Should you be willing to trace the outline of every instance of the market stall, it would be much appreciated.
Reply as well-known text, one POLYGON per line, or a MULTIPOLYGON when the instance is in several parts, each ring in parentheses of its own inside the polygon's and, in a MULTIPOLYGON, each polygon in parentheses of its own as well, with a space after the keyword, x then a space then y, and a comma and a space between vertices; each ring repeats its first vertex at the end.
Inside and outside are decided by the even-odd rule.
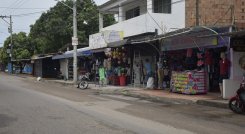
POLYGON ((108 81, 108 84, 124 86, 126 86, 130 80, 127 79, 130 79, 130 63, 128 57, 129 54, 128 53, 127 49, 125 47, 121 47, 119 48, 108 48, 105 52, 106 57, 103 62, 103 68, 105 68, 106 72, 106 77, 108 81))

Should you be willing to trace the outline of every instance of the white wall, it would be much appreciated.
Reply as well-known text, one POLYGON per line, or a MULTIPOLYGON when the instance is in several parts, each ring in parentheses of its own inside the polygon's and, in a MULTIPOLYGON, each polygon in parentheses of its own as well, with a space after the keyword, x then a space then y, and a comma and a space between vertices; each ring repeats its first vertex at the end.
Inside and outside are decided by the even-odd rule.
POLYGON ((242 56, 245 56, 245 52, 237 52, 232 50, 232 47, 231 49, 231 60, 230 58, 231 64, 231 75, 230 80, 224 80, 223 87, 224 87, 224 91, 223 93, 224 99, 228 99, 236 94, 237 89, 239 88, 240 84, 242 81, 243 73, 245 73, 245 70, 242 69, 239 64, 239 61, 242 56))
POLYGON ((68 59, 60 59, 60 70, 63 76, 66 76, 64 77, 68 78, 68 59))
POLYGON ((120 20, 119 22, 124 21, 125 21, 126 15, 126 11, 130 10, 131 9, 135 8, 139 6, 140 8, 140 15, 145 14, 147 11, 146 4, 146 0, 140 0, 138 1, 124 5, 122 3, 122 5, 120 8, 120 4, 119 7, 120 9, 121 8, 121 10, 119 9, 119 17, 118 15, 119 19, 117 20, 120 20))
POLYGON ((239 59, 243 56, 245 56, 245 52, 237 52, 233 51, 233 55, 232 60, 231 59, 232 64, 231 68, 233 73, 232 75, 232 79, 234 80, 241 81, 242 79, 243 73, 245 73, 245 70, 242 69, 239 64, 239 59))
MULTIPOLYGON (((142 15, 139 16, 128 20, 123 21, 113 25, 103 28, 102 31, 109 30, 123 31, 124 33, 124 37, 127 37, 136 35, 148 32, 154 32, 156 28, 157 30, 158 28, 158 33, 161 34, 168 32, 185 27, 185 1, 175 4, 172 5, 172 13, 170 14, 154 13, 150 13, 150 14, 146 12, 146 2, 145 0, 143 4, 141 0, 138 5, 136 4, 135 6, 123 7, 124 12, 125 11, 130 8, 131 9, 132 7, 136 7, 139 5, 141 5, 143 9, 141 11, 142 15)), ((174 0, 171 2, 180 1, 178 0, 174 0)))

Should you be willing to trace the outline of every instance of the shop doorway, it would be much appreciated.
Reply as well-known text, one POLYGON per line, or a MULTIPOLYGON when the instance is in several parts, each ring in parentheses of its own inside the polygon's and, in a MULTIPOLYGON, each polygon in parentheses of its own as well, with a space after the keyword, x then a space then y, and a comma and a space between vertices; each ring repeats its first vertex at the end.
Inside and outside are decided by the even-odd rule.
POLYGON ((220 56, 222 52, 226 52, 227 50, 227 48, 226 47, 222 47, 220 48, 214 48, 206 49, 206 51, 209 51, 212 56, 212 63, 207 69, 207 65, 206 64, 207 72, 207 77, 209 92, 220 92, 219 86, 220 72, 220 64, 219 64, 221 59, 220 56))

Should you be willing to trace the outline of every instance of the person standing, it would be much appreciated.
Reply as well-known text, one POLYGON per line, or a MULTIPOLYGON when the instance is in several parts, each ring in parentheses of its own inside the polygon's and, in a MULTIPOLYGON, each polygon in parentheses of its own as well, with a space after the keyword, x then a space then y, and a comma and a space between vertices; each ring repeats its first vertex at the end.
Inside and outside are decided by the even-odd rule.
POLYGON ((221 58, 219 65, 220 63, 220 74, 219 83, 221 95, 222 98, 223 96, 223 81, 224 79, 228 79, 229 77, 229 72, 230 62, 226 57, 225 53, 223 51, 220 56, 221 58))
POLYGON ((147 82, 150 76, 151 78, 152 75, 152 69, 151 65, 148 58, 147 60, 146 58, 144 65, 145 70, 146 72, 146 76, 145 81, 147 82))
POLYGON ((158 78, 158 88, 161 89, 163 88, 163 74, 164 74, 163 70, 163 66, 162 59, 160 58, 157 64, 158 78))

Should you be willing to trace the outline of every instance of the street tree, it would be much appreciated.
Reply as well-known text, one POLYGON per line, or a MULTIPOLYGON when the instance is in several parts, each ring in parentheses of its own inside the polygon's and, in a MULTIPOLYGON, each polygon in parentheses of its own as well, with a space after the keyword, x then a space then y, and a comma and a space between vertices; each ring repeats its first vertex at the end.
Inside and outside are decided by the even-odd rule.
MULTIPOLYGON (((13 34, 13 39, 12 56, 12 60, 17 61, 19 61, 23 59, 30 59, 33 54, 34 49, 31 43, 29 38, 26 33, 22 32, 21 32, 17 34, 13 34)), ((9 61, 9 54, 7 53, 7 49, 10 49, 9 44, 11 44, 11 37, 8 37, 5 41, 3 46, 1 50, 0 51, 0 61, 6 66, 9 61)), ((17 63, 21 66, 23 65, 19 62, 17 63)))
MULTIPOLYGON (((63 5, 62 3, 58 2, 55 6, 45 13, 44 12, 38 20, 37 20, 35 24, 31 26, 31 30, 29 35, 31 39, 31 41, 34 46, 35 54, 54 53, 60 51, 64 51, 67 46, 71 46, 71 38, 73 34, 73 11, 69 8, 63 5)), ((98 27, 99 23, 98 7, 93 0, 83 0, 83 2, 77 1, 77 13, 78 35, 79 43, 88 45, 89 35, 95 33, 99 31, 98 27)), ((114 16, 110 15, 106 15, 104 18, 105 22, 104 21, 105 25, 109 25, 115 22, 114 16)), ((71 7, 73 6, 72 0, 65 0, 64 3, 71 7)))

